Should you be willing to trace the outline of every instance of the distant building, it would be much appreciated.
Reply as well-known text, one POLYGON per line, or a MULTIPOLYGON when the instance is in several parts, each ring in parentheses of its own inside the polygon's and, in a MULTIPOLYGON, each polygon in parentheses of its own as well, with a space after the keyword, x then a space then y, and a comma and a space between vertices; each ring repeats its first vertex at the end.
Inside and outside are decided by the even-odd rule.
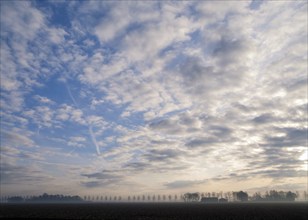
POLYGON ((201 200, 201 202, 206 203, 218 203, 218 197, 202 197, 201 200))
POLYGON ((248 194, 246 192, 240 191, 238 192, 233 192, 233 195, 234 201, 243 202, 247 202, 248 200, 248 194))
POLYGON ((222 198, 220 198, 219 201, 219 203, 223 203, 228 202, 228 199, 222 198))

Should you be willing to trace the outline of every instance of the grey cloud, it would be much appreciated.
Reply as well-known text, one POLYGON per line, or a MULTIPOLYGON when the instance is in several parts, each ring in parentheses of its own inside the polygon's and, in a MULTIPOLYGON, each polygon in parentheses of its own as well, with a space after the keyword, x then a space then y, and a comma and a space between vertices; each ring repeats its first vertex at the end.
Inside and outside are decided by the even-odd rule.
MULTIPOLYGON (((4 162, 1 162, 0 176, 1 176, 0 180, 1 184, 10 184, 14 183, 27 184, 40 184, 40 182, 43 182, 51 180, 52 178, 46 175, 41 171, 33 168, 34 167, 26 167, 18 165, 8 163, 4 162)), ((3 160, 3 154, 1 159, 3 160)))
POLYGON ((109 171, 103 170, 105 171, 93 173, 87 174, 83 174, 81 175, 87 177, 91 179, 91 178, 101 180, 113 180, 122 178, 121 176, 114 174, 110 171, 109 171))
POLYGON ((159 140, 151 140, 150 144, 151 142, 151 144, 159 146, 164 145, 173 145, 174 143, 174 142, 163 139, 159 140))
POLYGON ((204 184, 208 181, 206 180, 180 180, 176 181, 164 184, 165 187, 171 189, 177 188, 181 188, 192 187, 196 185, 204 184))
POLYGON ((183 82, 185 86, 186 91, 191 94, 194 95, 198 95, 208 93, 212 91, 212 89, 217 88, 217 90, 221 79, 220 78, 221 76, 219 72, 216 72, 212 66, 207 66, 203 63, 199 57, 188 57, 184 62, 180 64, 178 68, 183 78, 183 82))
POLYGON ((211 133, 218 137, 227 137, 231 135, 232 131, 230 128, 224 126, 212 125, 214 126, 210 126, 209 129, 211 133))
POLYGON ((232 130, 226 126, 212 125, 205 128, 204 128, 203 132, 207 134, 207 136, 205 137, 196 137, 191 139, 186 142, 185 146, 190 147, 192 148, 205 146, 210 147, 219 143, 230 142, 231 142, 235 139, 232 136, 232 130))
POLYGON ((235 109, 240 111, 241 112, 248 113, 254 110, 255 110, 253 106, 248 106, 237 102, 233 102, 235 103, 232 103, 232 105, 235 109))
MULTIPOLYGON (((187 57, 182 63, 178 65, 177 70, 182 77, 182 81, 184 90, 186 92, 195 98, 201 99, 204 103, 204 98, 210 95, 218 95, 219 92, 223 92, 227 88, 232 88, 235 86, 240 86, 243 80, 246 75, 247 68, 245 63, 241 59, 245 60, 246 53, 250 50, 250 48, 242 45, 242 43, 228 43, 223 42, 215 51, 213 57, 215 61, 208 63, 204 61, 199 57, 187 57)), ((212 103, 213 96, 211 99, 207 99, 207 101, 211 100, 212 103)))
POLYGON ((279 178, 296 177, 306 177, 307 175, 307 171, 301 170, 298 171, 293 169, 291 170, 273 169, 271 170, 259 171, 251 173, 253 175, 259 175, 272 178, 279 178))
POLYGON ((175 135, 180 134, 184 132, 184 130, 176 121, 169 119, 165 119, 155 122, 151 122, 153 123, 149 124, 149 128, 162 132, 166 132, 168 134, 175 135))
POLYGON ((83 182, 80 184, 88 188, 94 188, 103 186, 105 185, 101 182, 97 181, 91 181, 87 182, 83 182))
POLYGON ((288 82, 288 84, 285 88, 289 91, 287 92, 293 92, 303 89, 304 91, 307 87, 308 81, 307 83, 307 78, 306 76, 304 77, 299 79, 295 79, 291 82, 288 82))
POLYGON ((135 171, 141 171, 149 167, 149 164, 148 163, 140 162, 132 162, 130 163, 124 164, 122 167, 125 169, 131 169, 135 171))
POLYGON ((270 114, 263 114, 261 115, 256 117, 252 120, 253 122, 258 124, 262 124, 270 122, 275 121, 275 117, 274 117, 270 114))
POLYGON ((188 57, 185 61, 181 66, 181 72, 187 84, 191 85, 195 85, 201 83, 199 82, 204 82, 204 80, 209 80, 210 76, 211 77, 215 78, 216 74, 212 66, 205 66, 200 59, 201 58, 195 57, 188 57))
POLYGON ((172 171, 183 170, 187 169, 190 166, 181 162, 180 166, 176 161, 172 160, 170 160, 165 156, 158 156, 156 155, 152 157, 153 156, 147 155, 143 155, 143 159, 148 160, 148 162, 133 162, 127 163, 122 166, 124 172, 132 174, 146 171, 148 172, 159 173, 163 173, 172 171), (159 161, 158 158, 162 158, 159 161))
POLYGON ((173 129, 174 123, 170 122, 172 121, 168 119, 163 119, 165 120, 161 120, 156 122, 152 122, 149 126, 150 128, 155 129, 173 129))
POLYGON ((194 118, 186 116, 182 117, 181 118, 181 124, 183 124, 187 126, 193 126, 196 122, 196 120, 194 118))
MULTIPOLYGON (((301 151, 288 151, 283 148, 269 147, 265 147, 267 148, 263 148, 264 152, 257 155, 255 155, 250 158, 246 158, 249 162, 247 168, 240 170, 232 176, 228 176, 231 178, 241 179, 262 177, 271 178, 274 180, 277 179, 281 179, 291 177, 303 177, 307 175, 307 171, 299 169, 305 162, 298 159, 302 153, 301 151)), ((241 158, 244 159, 243 156, 242 154, 241 158)))
POLYGON ((217 139, 215 138, 201 138, 197 139, 194 139, 189 141, 184 145, 191 148, 200 147, 211 145, 217 143, 217 139))
POLYGON ((163 161, 167 160, 174 159, 178 158, 183 153, 178 150, 169 149, 161 150, 157 150, 153 149, 155 150, 151 150, 146 154, 144 155, 147 160, 152 161, 163 161))
POLYGON ((258 154, 256 158, 256 155, 251 155, 251 158, 244 155, 243 155, 239 158, 245 159, 245 157, 250 160, 249 162, 249 166, 248 166, 250 170, 261 169, 266 169, 269 167, 276 167, 282 169, 289 169, 298 168, 304 162, 298 159, 301 156, 302 152, 300 151, 289 151, 284 149, 286 148, 280 148, 274 147, 268 146, 270 147, 262 147, 263 152, 258 154))
POLYGON ((119 183, 119 181, 123 180, 123 176, 122 175, 114 174, 112 171, 104 170, 102 172, 98 172, 87 174, 81 174, 81 176, 84 176, 91 180, 89 181, 84 181, 80 184, 86 187, 91 188, 102 186, 107 186, 119 183), (93 179, 95 180, 92 180, 93 179))
POLYGON ((295 189, 299 189, 306 190, 307 185, 304 183, 286 184, 282 184, 276 183, 278 184, 272 183, 271 184, 263 187, 256 187, 250 188, 247 190, 258 191, 264 192, 270 190, 268 189, 283 190, 291 190, 291 191, 295 189))
POLYGON ((282 129, 286 131, 287 135, 288 138, 291 139, 295 139, 300 141, 304 141, 307 140, 307 129, 290 128, 284 128, 286 129, 282 129))
MULTIPOLYGON (((247 51, 248 52, 250 48, 250 46, 246 40, 242 39, 234 39, 230 37, 232 36, 223 36, 221 40, 218 42, 216 47, 213 52, 214 57, 216 57, 219 59, 219 63, 224 66, 233 63, 241 61, 241 60, 247 51)), ((239 64, 242 65, 242 64, 243 63, 239 64)))
POLYGON ((289 128, 283 128, 281 129, 277 129, 277 131, 280 131, 285 133, 285 136, 280 137, 270 136, 266 136, 265 139, 266 143, 262 144, 263 146, 282 147, 302 146, 306 146, 307 142, 307 129, 289 128))

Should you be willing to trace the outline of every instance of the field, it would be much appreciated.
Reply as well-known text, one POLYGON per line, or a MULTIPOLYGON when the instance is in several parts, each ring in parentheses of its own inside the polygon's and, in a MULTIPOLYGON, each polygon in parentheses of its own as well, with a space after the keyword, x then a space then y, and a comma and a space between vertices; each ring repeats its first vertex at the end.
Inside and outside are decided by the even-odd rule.
POLYGON ((189 219, 193 220, 202 219, 215 219, 219 220, 228 219, 238 219, 242 220, 259 219, 275 219, 279 220, 288 219, 297 220, 304 219, 308 219, 308 203, 269 203, 265 204, 241 203, 214 204, 186 203, 90 203, 88 204, 1 204, 0 219, 111 219, 123 219, 140 220, 163 219, 169 220, 182 219, 189 219))

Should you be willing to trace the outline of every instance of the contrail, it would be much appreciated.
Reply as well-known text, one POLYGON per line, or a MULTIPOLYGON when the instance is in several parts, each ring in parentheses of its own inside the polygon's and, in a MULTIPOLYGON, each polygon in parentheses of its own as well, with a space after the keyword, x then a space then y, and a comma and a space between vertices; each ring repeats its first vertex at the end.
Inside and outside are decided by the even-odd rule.
POLYGON ((71 92, 71 91, 67 83, 65 82, 66 87, 69 95, 73 102, 76 107, 78 107, 77 103, 71 92))
POLYGON ((96 139, 95 134, 93 132, 92 127, 93 126, 89 125, 89 131, 92 141, 96 148, 97 154, 100 155, 101 154, 100 151, 99 146, 96 139))
MULTIPOLYGON (((99 146, 97 142, 96 137, 92 129, 92 125, 87 121, 87 117, 85 117, 85 119, 87 123, 90 136, 93 144, 95 145, 98 156, 99 155, 101 154, 100 151, 99 146)), ((67 82, 65 82, 66 87, 69 95, 72 101, 75 106, 76 107, 83 112, 78 106, 78 105, 75 99, 72 94, 67 82)))

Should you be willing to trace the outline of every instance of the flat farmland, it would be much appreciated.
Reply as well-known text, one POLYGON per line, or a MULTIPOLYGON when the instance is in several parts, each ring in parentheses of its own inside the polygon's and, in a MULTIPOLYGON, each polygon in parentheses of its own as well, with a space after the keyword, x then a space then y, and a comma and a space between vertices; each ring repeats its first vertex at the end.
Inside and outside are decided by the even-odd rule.
POLYGON ((275 219, 279 220, 288 219, 296 220, 303 219, 308 219, 308 203, 237 203, 215 204, 187 203, 85 203, 81 204, 1 204, 0 219, 103 219, 134 219, 138 220, 163 219, 169 220, 178 219, 189 219, 193 220, 200 219, 215 219, 219 220, 228 219, 243 219, 247 220, 254 219, 275 219))

